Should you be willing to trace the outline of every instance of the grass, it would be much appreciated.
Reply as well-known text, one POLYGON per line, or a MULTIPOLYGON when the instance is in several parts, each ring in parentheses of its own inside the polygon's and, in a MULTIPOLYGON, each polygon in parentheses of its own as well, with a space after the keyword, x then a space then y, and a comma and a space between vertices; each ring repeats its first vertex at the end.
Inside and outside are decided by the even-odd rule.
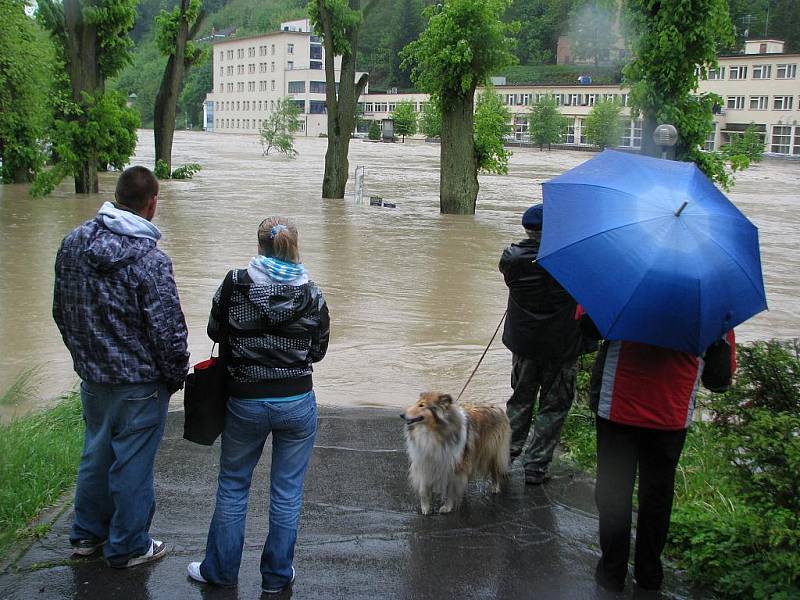
POLYGON ((47 532, 47 527, 31 525, 32 520, 44 509, 52 505, 74 482, 82 449, 83 437, 82 413, 79 395, 74 392, 63 396, 55 406, 42 412, 20 418, 0 426, 0 556, 4 556, 15 542, 35 538, 47 532))
POLYGON ((21 372, 13 384, 4 392, 0 396, 0 406, 15 406, 38 398, 39 387, 38 383, 42 365, 38 365, 29 368, 21 372))

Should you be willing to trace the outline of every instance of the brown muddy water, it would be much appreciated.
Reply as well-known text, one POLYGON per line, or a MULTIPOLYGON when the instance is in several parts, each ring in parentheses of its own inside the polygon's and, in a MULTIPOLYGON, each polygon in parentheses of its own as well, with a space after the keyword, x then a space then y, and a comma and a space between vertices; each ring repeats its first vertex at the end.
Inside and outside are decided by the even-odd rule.
MULTIPOLYGON (((327 358, 315 368, 315 385, 320 404, 400 407, 413 401, 421 390, 437 388, 457 395, 495 330, 505 309, 506 289, 496 264, 505 245, 524 236, 518 221, 524 209, 542 198, 540 183, 591 157, 592 153, 515 149, 508 176, 482 176, 476 216, 442 216, 438 210, 438 146, 421 143, 378 144, 355 140, 351 144, 351 174, 357 164, 366 166, 364 198, 374 194, 397 204, 396 208, 377 208, 353 202, 351 176, 347 199, 335 201, 320 199, 325 139, 298 139, 299 158, 263 157, 255 136, 177 132, 173 163, 200 162, 204 170, 191 181, 163 181, 156 223, 165 235, 159 245, 171 256, 188 325, 192 362, 206 358, 212 346, 204 333, 212 295, 228 268, 243 268, 256 249, 255 227, 265 217, 276 213, 294 218, 299 228, 303 262, 328 299, 332 318, 332 339, 327 358)), ((77 197, 68 181, 47 199, 31 200, 25 186, 0 185, 0 394, 27 368, 40 365, 38 400, 0 408, 1 419, 52 403, 52 397, 78 384, 70 360, 51 317, 54 256, 61 239, 71 228, 92 217, 103 200, 112 199, 115 174, 103 174, 100 195, 77 197)), ((739 340, 800 336, 800 256, 800 190, 800 162, 768 160, 740 175, 730 199, 759 227, 765 279, 770 309, 738 328, 739 340)), ((510 354, 497 337, 463 399, 502 404, 510 393, 510 354)), ((141 130, 134 164, 153 165, 153 135, 141 130)), ((180 393, 172 399, 177 408, 182 400, 180 393)))

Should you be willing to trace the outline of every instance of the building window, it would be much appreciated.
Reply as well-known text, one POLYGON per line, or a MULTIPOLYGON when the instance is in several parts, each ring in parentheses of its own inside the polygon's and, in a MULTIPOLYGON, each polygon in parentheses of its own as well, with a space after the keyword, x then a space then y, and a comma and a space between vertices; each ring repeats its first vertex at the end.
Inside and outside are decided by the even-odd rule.
POLYGON ((725 79, 725 66, 721 66, 715 69, 709 69, 707 73, 707 80, 718 80, 725 79))
POLYGON ((309 81, 309 93, 326 93, 326 82, 322 81, 309 81))
POLYGON ((294 66, 294 62, 292 61, 287 61, 287 70, 293 70, 294 66))
POLYGON ((305 81, 289 81, 288 84, 288 93, 291 94, 305 93, 305 81))
POLYGON ((794 138, 792 154, 796 156, 800 156, 800 126, 794 126, 794 138))
POLYGON ((242 48, 237 50, 237 58, 244 58, 244 49, 242 48))
POLYGON ((248 56, 251 57, 255 57, 256 53, 256 51, 255 47, 252 47, 248 48, 248 56))
POLYGON ((250 81, 252 82, 248 82, 248 91, 252 91, 253 93, 255 90, 255 86, 256 82, 254 81, 250 81))
POLYGON ((747 79, 747 66, 740 65, 738 66, 731 66, 729 72, 731 80, 747 79))
POLYGON ((275 103, 273 99, 271 102, 270 100, 270 110, 274 110, 275 108, 275 103))
POLYGON ((708 151, 714 151, 715 147, 715 143, 717 124, 716 122, 712 122, 712 128, 704 144, 703 150, 708 151))
POLYGON ((773 110, 791 110, 793 107, 793 96, 775 96, 773 100, 773 110))
POLYGON ((309 103, 309 114, 326 114, 326 105, 324 101, 320 101, 310 100, 309 103))
POLYGON ((745 96, 728 96, 726 105, 728 109, 735 110, 740 110, 744 109, 745 105, 745 96))
POLYGON ((789 154, 791 139, 792 127, 787 125, 785 126, 774 125, 772 129, 772 141, 770 149, 772 153, 785 154, 789 154))
POLYGON ((310 69, 319 70, 323 69, 323 65, 322 61, 310 61, 310 69))
POLYGON ((527 115, 521 114, 523 115, 518 114, 513 116, 513 132, 514 140, 520 142, 528 140, 528 125, 529 124, 527 115))
POLYGON ((793 79, 796 77, 797 65, 795 64, 778 64, 776 70, 776 75, 777 79, 793 79))
POLYGON ((767 96, 750 96, 750 110, 767 110, 769 97, 767 96))
POLYGON ((224 51, 220 51, 219 56, 220 61, 223 61, 224 59, 224 51))
POLYGON ((291 100, 290 102, 296 106, 300 111, 301 113, 305 113, 305 101, 303 100, 291 100))
POLYGON ((271 90, 274 91, 275 91, 276 87, 276 83, 275 80, 271 80, 271 90))
POLYGON ((220 76, 224 76, 224 67, 222 66, 220 66, 219 71, 220 76))
MULTIPOLYGON (((374 112, 373 105, 370 101, 369 103, 364 103, 363 106, 363 112, 367 114, 370 114, 374 112)), ((312 86, 313 84, 315 82, 312 82, 312 86)))
POLYGON ((526 106, 530 105, 530 102, 531 94, 522 94, 522 103, 525 107, 526 106))
POLYGON ((293 54, 294 52, 294 44, 290 43, 288 44, 287 45, 287 54, 293 54))
POLYGON ((234 57, 234 53, 232 49, 227 51, 227 58, 229 59, 233 59, 234 57))
POLYGON ((271 55, 275 56, 275 46, 273 43, 271 46, 271 55))
POLYGON ((771 76, 771 65, 756 65, 753 68, 752 79, 769 79, 771 76))
POLYGON ((575 144, 575 138, 576 120, 574 119, 570 121, 566 131, 566 137, 565 142, 568 144, 575 144))
POLYGON ((310 47, 310 59, 315 60, 322 60, 322 46, 312 44, 310 47))
POLYGON ((626 147, 631 147, 636 148, 641 147, 642 133, 642 120, 640 119, 633 120, 629 119, 623 119, 623 133, 621 146, 626 147))
POLYGON ((240 101, 236 101, 236 109, 237 111, 240 110, 240 101))
POLYGON ((270 66, 270 71, 273 72, 275 71, 275 62, 273 61, 270 66))

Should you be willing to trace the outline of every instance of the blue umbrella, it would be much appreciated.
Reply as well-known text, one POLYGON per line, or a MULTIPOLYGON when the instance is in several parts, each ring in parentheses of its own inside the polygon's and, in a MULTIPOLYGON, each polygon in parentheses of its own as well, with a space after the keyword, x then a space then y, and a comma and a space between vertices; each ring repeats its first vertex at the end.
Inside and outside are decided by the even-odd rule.
POLYGON ((608 150, 544 184, 544 228, 538 261, 581 303, 606 339, 636 341, 689 352, 698 356, 726 331, 767 308, 761 268, 757 229, 693 163, 675 162, 608 150))

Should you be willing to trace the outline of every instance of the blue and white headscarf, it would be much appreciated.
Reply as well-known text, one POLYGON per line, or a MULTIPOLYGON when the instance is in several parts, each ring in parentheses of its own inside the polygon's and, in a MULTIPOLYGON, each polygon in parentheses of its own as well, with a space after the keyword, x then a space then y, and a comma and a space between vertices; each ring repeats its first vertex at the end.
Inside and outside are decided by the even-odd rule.
POLYGON ((296 285, 302 285, 308 282, 308 275, 303 265, 280 260, 274 257, 261 256, 257 256, 252 258, 248 266, 248 274, 255 284, 271 284, 269 283, 296 285))

